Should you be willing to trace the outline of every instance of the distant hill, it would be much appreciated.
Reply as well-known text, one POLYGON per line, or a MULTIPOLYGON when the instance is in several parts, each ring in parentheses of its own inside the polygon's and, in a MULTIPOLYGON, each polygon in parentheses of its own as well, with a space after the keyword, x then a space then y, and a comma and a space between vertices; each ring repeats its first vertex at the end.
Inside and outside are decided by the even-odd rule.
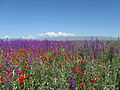
POLYGON ((51 36, 38 36, 40 37, 32 38, 7 38, 5 39, 12 40, 20 39, 23 40, 30 40, 28 39, 37 40, 46 40, 44 39, 51 40, 92 40, 90 39, 94 40, 98 39, 99 40, 117 40, 120 38, 116 37, 112 37, 98 36, 65 36, 67 37, 63 36, 57 36, 59 37, 51 36))
POLYGON ((110 37, 96 36, 74 36, 60 37, 52 37, 46 36, 48 37, 39 37, 35 39, 40 40, 45 40, 43 39, 52 40, 92 40, 90 39, 94 40, 98 39, 99 40, 118 40, 118 38, 114 37, 110 37))

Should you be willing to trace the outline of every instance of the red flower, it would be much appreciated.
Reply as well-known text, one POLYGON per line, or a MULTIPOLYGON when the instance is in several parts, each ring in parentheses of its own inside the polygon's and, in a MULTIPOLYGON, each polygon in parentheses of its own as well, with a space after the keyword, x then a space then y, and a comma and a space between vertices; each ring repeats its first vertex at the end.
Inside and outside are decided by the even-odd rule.
POLYGON ((7 74, 11 74, 12 72, 11 71, 7 71, 6 75, 7 74))
POLYGON ((45 59, 48 60, 50 59, 46 57, 45 59))
POLYGON ((27 66, 22 66, 25 68, 27 68, 27 66))
POLYGON ((101 60, 101 62, 107 62, 107 60, 101 60))
POLYGON ((33 59, 36 61, 38 61, 38 59, 33 59))
POLYGON ((25 83, 23 81, 19 81, 18 84, 21 85, 25 83))
POLYGON ((78 80, 81 82, 84 80, 80 79, 78 80))
POLYGON ((49 63, 46 63, 46 65, 51 66, 49 63))
POLYGON ((13 75, 11 74, 9 75, 10 79, 13 75))
POLYGON ((19 80, 24 80, 25 78, 25 76, 22 76, 17 79, 19 80))
POLYGON ((4 82, 2 83, 6 82, 7 79, 5 77, 1 77, 0 82, 4 82))
POLYGON ((93 82, 97 81, 94 79, 89 80, 92 82, 93 82))
POLYGON ((19 74, 24 74, 24 72, 23 71, 19 71, 19 74))
POLYGON ((72 69, 78 69, 76 67, 72 67, 72 69))
POLYGON ((81 75, 85 75, 83 73, 79 73, 81 75))
POLYGON ((52 55, 55 55, 55 53, 52 53, 52 55))
POLYGON ((66 60, 63 60, 63 62, 66 62, 66 60))
POLYGON ((13 62, 15 59, 12 59, 13 62))
POLYGON ((29 78, 30 76, 31 75, 26 75, 25 78, 29 78))
POLYGON ((87 62, 85 61, 80 62, 83 64, 84 64, 87 62))
POLYGON ((29 59, 24 59, 27 61, 29 61, 29 59))
POLYGON ((94 82, 98 80, 100 79, 98 78, 94 78, 96 79, 92 79, 89 81, 94 82))
POLYGON ((60 53, 60 51, 57 51, 57 53, 60 53))
POLYGON ((95 77, 95 81, 99 80, 98 76, 96 79, 95 77))
POLYGON ((72 70, 75 72, 79 72, 79 70, 72 70))
POLYGON ((53 61, 56 59, 52 58, 50 59, 53 61))
POLYGON ((0 67, 3 67, 2 63, 1 65, 0 63, 0 67))
POLYGON ((86 88, 86 85, 85 84, 81 84, 79 85, 83 88, 86 88))
POLYGON ((14 60, 19 61, 18 57, 17 59, 14 60))

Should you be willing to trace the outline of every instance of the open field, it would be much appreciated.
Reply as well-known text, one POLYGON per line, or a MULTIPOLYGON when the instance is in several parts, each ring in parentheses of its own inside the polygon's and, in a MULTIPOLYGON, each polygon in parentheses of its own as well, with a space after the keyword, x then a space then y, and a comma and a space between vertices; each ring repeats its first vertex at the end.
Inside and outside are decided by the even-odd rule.
POLYGON ((0 40, 0 90, 54 90, 120 90, 120 42, 119 40, 113 41, 91 40, 77 41, 51 41, 45 40, 41 41, 35 40, 0 40))

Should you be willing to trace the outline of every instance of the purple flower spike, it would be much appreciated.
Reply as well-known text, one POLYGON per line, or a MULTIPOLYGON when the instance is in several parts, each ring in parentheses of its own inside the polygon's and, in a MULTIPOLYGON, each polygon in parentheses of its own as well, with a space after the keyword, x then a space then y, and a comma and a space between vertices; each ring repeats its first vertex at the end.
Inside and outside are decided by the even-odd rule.
POLYGON ((17 67, 16 66, 15 71, 16 75, 19 75, 19 68, 17 67))
POLYGON ((40 57, 39 55, 38 62, 38 67, 40 70, 40 57))
POLYGON ((6 71, 10 71, 10 67, 7 66, 6 69, 6 71))
POLYGON ((74 79, 71 77, 70 80, 72 90, 76 90, 76 87, 74 79))
POLYGON ((8 59, 6 62, 6 65, 9 65, 10 63, 10 61, 8 59))
POLYGON ((10 78, 11 77, 7 76, 7 83, 10 84, 10 78))

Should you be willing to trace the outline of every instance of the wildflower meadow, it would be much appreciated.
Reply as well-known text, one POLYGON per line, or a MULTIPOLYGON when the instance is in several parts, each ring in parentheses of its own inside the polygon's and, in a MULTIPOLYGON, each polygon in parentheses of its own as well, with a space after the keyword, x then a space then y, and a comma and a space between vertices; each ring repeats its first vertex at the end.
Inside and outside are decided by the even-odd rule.
POLYGON ((70 40, 63 41, 41 40, 42 41, 36 40, 2 40, 1 38, 0 43, 0 90, 120 90, 120 41, 118 40, 91 40, 80 40, 68 41, 70 40))

